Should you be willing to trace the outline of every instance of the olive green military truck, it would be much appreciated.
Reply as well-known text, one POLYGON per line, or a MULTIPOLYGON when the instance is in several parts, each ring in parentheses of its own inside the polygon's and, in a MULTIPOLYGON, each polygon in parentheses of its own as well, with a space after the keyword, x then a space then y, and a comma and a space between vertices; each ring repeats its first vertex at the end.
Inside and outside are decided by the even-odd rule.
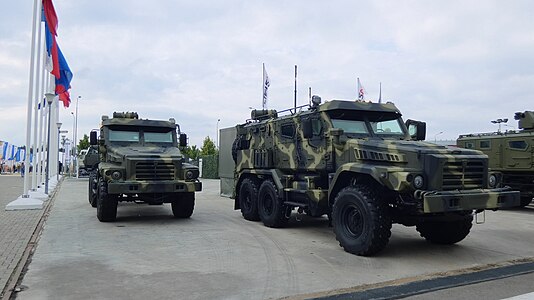
POLYGON ((78 159, 79 164, 78 169, 78 177, 84 177, 89 176, 89 174, 97 169, 99 158, 97 146, 95 145, 83 150, 81 150, 78 159))
POLYGON ((472 149, 476 149, 485 153, 489 158, 489 167, 491 171, 497 171, 496 176, 501 176, 500 181, 502 185, 507 185, 521 192, 521 207, 530 204, 534 196, 534 111, 515 112, 514 120, 518 120, 518 128, 522 130, 499 131, 490 133, 468 134, 460 135, 457 141, 457 146, 472 149))
POLYGON ((173 213, 175 217, 186 218, 191 216, 194 209, 195 191, 200 191, 202 187, 201 183, 198 179, 199 173, 198 167, 184 162, 184 157, 179 150, 178 145, 186 147, 187 137, 184 133, 180 133, 180 129, 173 118, 167 121, 157 120, 139 119, 136 112, 119 113, 115 112, 112 119, 103 115, 98 140, 96 130, 90 133, 90 145, 98 145, 99 161, 97 171, 90 174, 89 185, 89 201, 92 206, 96 206, 98 219, 102 222, 115 221, 117 212, 117 204, 121 201, 134 201, 138 203, 158 204, 171 203, 173 213))
POLYGON ((404 124, 400 112, 393 103, 377 103, 333 100, 322 104, 319 97, 313 96, 312 104, 280 112, 273 110, 253 110, 249 121, 236 127, 236 137, 231 150, 235 163, 233 193, 236 209, 240 209, 244 218, 251 221, 261 220, 267 227, 282 227, 287 224, 294 209, 314 217, 329 215, 336 238, 347 252, 365 256, 372 255, 385 248, 390 238, 392 223, 415 226, 420 235, 432 243, 451 244, 459 242, 469 234, 474 215, 486 209, 492 210, 519 205, 519 192, 512 191, 509 187, 497 188, 498 182, 488 182, 488 157, 477 150, 452 149, 422 141, 425 137, 426 123, 409 120, 404 124))

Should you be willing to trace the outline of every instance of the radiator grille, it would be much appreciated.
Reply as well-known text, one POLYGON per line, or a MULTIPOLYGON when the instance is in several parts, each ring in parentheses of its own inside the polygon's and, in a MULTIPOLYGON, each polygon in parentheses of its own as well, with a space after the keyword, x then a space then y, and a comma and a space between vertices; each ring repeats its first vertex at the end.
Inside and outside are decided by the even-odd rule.
POLYGON ((136 162, 136 180, 175 180, 174 172, 174 165, 172 162, 154 161, 150 161, 146 162, 136 162))
POLYGON ((443 168, 443 190, 469 189, 484 188, 485 176, 484 161, 469 161, 465 160, 463 161, 450 161, 446 162, 443 168))

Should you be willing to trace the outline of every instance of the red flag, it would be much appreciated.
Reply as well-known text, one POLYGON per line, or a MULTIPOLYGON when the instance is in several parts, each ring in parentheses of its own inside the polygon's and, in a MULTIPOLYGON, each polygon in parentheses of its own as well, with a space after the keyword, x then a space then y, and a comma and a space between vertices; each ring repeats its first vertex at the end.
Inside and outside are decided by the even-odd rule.
POLYGON ((49 29, 53 36, 57 36, 58 19, 53 5, 52 0, 42 0, 43 8, 45 17, 47 22, 49 26, 49 29))

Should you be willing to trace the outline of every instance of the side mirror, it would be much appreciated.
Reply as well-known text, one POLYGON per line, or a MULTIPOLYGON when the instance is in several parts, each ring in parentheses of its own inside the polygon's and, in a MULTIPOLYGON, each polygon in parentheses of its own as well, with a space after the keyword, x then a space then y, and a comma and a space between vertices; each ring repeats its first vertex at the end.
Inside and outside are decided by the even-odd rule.
POLYGON ((179 138, 179 146, 182 147, 186 147, 187 145, 187 135, 184 133, 180 133, 179 138))
POLYGON ((302 125, 303 137, 307 139, 311 138, 313 135, 312 123, 310 119, 305 119, 303 120, 302 121, 302 125))
POLYGON ((97 132, 95 131, 91 131, 90 134, 90 145, 97 145, 97 132))
POLYGON ((409 134, 412 140, 420 141, 426 139, 426 123, 424 122, 412 120, 407 120, 406 122, 406 126, 408 129, 409 134))

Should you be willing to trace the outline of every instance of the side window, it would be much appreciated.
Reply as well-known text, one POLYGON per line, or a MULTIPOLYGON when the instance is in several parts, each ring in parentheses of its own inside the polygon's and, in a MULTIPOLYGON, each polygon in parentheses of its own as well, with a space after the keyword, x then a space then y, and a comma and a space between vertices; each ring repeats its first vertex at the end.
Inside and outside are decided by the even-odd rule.
POLYGON ((480 143, 480 149, 489 149, 491 148, 491 144, 489 140, 481 140, 480 143))
POLYGON ((523 150, 527 149, 528 145, 526 142, 526 141, 521 140, 519 141, 509 141, 508 143, 510 148, 513 149, 523 150))
POLYGON ((322 122, 318 119, 313 119, 312 121, 312 125, 313 135, 316 136, 320 135, 322 131, 322 122))
POLYGON ((290 124, 282 124, 281 127, 281 133, 282 137, 287 138, 293 138, 295 133, 295 128, 293 123, 288 123, 290 124))
POLYGON ((472 142, 466 142, 465 144, 465 148, 469 149, 473 149, 474 147, 474 143, 472 142))

